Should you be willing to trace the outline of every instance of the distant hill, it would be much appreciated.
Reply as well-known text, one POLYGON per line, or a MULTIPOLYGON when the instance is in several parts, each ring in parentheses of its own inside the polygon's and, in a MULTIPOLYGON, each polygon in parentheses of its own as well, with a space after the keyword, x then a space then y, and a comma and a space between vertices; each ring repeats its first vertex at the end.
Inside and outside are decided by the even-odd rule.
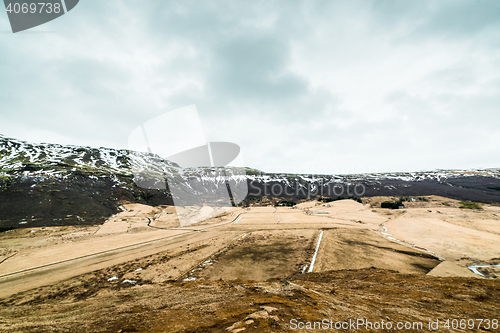
MULTIPOLYGON (((134 170, 147 170, 163 175, 167 181, 171 177, 179 177, 186 181, 185 191, 191 195, 206 195, 217 192, 221 186, 227 186, 224 182, 204 178, 203 170, 193 169, 181 171, 177 165, 154 154, 122 150, 51 144, 35 144, 0 136, 0 230, 15 227, 29 227, 55 225, 93 224, 101 223, 119 210, 119 203, 123 201, 146 203, 152 205, 173 205, 173 199, 169 189, 146 189, 138 187, 134 181, 134 170), (204 187, 193 189, 187 184, 193 179, 203 182, 204 187)), ((407 196, 438 195, 456 199, 500 204, 500 169, 457 171, 444 170, 424 172, 345 175, 313 175, 271 174, 252 169, 245 168, 246 176, 235 180, 248 182, 249 194, 242 204, 276 202, 280 200, 290 200, 297 201, 319 197, 338 198, 376 196, 407 196)))
POLYGON ((103 148, 95 148, 75 146, 65 146, 54 144, 33 144, 0 136, 0 227, 11 227, 78 224, 93 224, 101 222, 117 212, 120 201, 142 202, 154 205, 173 203, 168 190, 145 190, 138 188, 133 180, 132 169, 150 168, 167 173, 176 165, 151 154, 103 148))

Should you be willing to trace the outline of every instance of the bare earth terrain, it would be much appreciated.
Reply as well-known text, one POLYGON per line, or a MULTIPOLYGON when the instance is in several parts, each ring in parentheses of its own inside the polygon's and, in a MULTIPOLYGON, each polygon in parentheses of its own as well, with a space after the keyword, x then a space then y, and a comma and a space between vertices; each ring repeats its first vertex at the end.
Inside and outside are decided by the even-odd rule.
MULTIPOLYGON (((363 318, 371 321, 422 322, 427 326, 429 320, 464 319, 500 319, 500 284, 499 280, 500 262, 500 207, 485 205, 480 209, 464 209, 454 200, 434 196, 405 203, 405 210, 380 209, 380 202, 391 198, 373 197, 359 203, 352 200, 341 200, 326 204, 312 201, 289 207, 265 207, 233 208, 217 216, 198 224, 181 227, 172 206, 151 207, 137 204, 123 204, 123 211, 99 226, 18 229, 0 234, 0 332, 74 332, 76 327, 85 332, 255 332, 315 331, 293 329, 290 320, 313 321, 329 320, 340 321, 363 318)), ((439 331, 471 331, 467 329, 448 329, 441 326, 439 331)))

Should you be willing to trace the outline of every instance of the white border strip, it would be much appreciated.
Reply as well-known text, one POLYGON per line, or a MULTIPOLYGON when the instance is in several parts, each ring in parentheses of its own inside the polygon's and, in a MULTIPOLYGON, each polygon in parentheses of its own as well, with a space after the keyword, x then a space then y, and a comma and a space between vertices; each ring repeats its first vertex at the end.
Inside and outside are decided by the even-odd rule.
POLYGON ((65 0, 61 0, 62 6, 65 14, 66 13, 68 12, 66 7, 65 0))
POLYGON ((322 239, 323 233, 323 231, 321 231, 318 241, 316 249, 314 254, 309 268, 308 273, 311 273, 313 270, 314 265, 319 248, 322 239))

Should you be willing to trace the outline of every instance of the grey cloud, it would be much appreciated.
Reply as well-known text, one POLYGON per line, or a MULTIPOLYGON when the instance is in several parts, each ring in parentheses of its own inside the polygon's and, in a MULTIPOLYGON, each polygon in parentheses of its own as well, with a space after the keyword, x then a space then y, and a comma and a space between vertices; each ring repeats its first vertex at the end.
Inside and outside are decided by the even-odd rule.
POLYGON ((500 25, 498 18, 500 17, 500 2, 491 0, 484 0, 470 1, 466 0, 458 1, 453 1, 447 0, 440 6, 429 4, 430 17, 427 21, 420 29, 421 32, 434 35, 439 34, 445 37, 459 36, 464 39, 488 29, 493 28, 499 29, 500 25))
POLYGON ((259 100, 259 103, 265 103, 272 99, 277 103, 283 99, 298 98, 307 92, 308 86, 305 80, 287 70, 290 53, 288 45, 277 38, 243 38, 231 41, 217 47, 213 55, 212 70, 208 80, 214 85, 208 88, 213 91, 230 99, 239 98, 247 100, 259 100))
POLYGON ((500 2, 493 0, 445 0, 437 2, 429 0, 417 1, 375 0, 370 2, 374 15, 370 18, 376 21, 379 27, 385 27, 387 33, 394 32, 393 39, 398 42, 410 43, 427 38, 439 38, 444 40, 466 39, 491 29, 499 30, 500 24, 498 18, 500 14, 500 2))
POLYGON ((82 2, 70 13, 44 27, 58 32, 51 35, 0 36, 0 70, 4 79, 0 81, 0 133, 35 141, 50 141, 44 138, 22 136, 41 130, 57 134, 72 143, 126 147, 127 134, 139 124, 164 112, 196 103, 209 140, 232 141, 240 144, 248 166, 289 165, 306 172, 309 165, 325 165, 333 171, 355 169, 359 165, 376 166, 378 171, 404 169, 470 165, 470 155, 482 163, 500 163, 498 149, 484 137, 496 138, 500 89, 495 58, 499 45, 495 38, 500 6, 494 1, 283 1, 125 1, 89 1, 82 2), (411 63, 411 54, 422 54, 429 58, 421 61, 422 75, 408 80, 401 76, 410 75, 401 64, 411 63), (435 48, 442 44, 465 53, 455 52, 452 58, 427 66, 424 60, 431 61, 435 48), (393 80, 402 84, 387 90, 377 97, 378 88, 391 85, 393 80), (490 154, 476 151, 481 142, 490 149, 490 154), (301 59, 294 52, 301 48, 308 57, 301 59), (349 82, 336 81, 341 71, 349 82), (470 44, 479 48, 473 52, 465 46, 470 44), (448 151, 440 151, 440 145, 451 147, 448 151), (316 64, 316 59, 327 59, 324 64, 316 64), (382 74, 370 70, 383 68, 382 74), (383 62, 388 58, 395 63, 383 62))

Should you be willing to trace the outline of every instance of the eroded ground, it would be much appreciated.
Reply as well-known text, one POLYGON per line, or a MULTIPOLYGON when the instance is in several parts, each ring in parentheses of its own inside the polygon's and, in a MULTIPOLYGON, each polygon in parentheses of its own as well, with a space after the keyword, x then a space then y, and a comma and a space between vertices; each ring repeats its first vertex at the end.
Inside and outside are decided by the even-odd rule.
MULTIPOLYGON (((439 278, 413 274, 409 275, 376 269, 336 271, 326 273, 299 274, 290 277, 263 282, 253 282, 244 280, 172 282, 134 285, 106 282, 107 274, 88 274, 56 286, 44 287, 33 292, 20 294, 0 301, 1 325, 4 330, 10 332, 74 332, 76 327, 81 332, 222 332, 318 332, 322 330, 292 330, 291 321, 296 318, 303 322, 317 322, 326 319, 335 322, 362 319, 372 322, 378 321, 428 324, 429 319, 441 322, 439 332, 495 331, 491 330, 445 329, 443 325, 447 319, 478 318, 498 318, 500 299, 500 284, 498 280, 483 280, 479 284, 475 278, 439 278)), ((347 332, 370 331, 362 328, 358 330, 353 329, 339 330, 347 332)), ((404 331, 413 332, 430 331, 425 329, 410 329, 404 331)))
POLYGON ((380 209, 379 201, 395 198, 371 198, 363 204, 350 200, 323 203, 312 201, 291 207, 265 207, 233 208, 199 224, 181 227, 174 208, 123 204, 123 211, 100 226, 20 229, 0 234, 0 330, 15 332, 73 331, 73 327, 81 327, 84 332, 241 332, 288 331, 290 319, 316 320, 325 318, 341 320, 363 316, 368 319, 411 320, 470 317, 481 318, 500 314, 498 267, 492 265, 500 263, 500 207, 484 205, 481 210, 464 209, 451 199, 428 197, 424 200, 408 202, 403 210, 380 209), (313 273, 308 273, 316 252, 313 273), (474 272, 467 267, 473 265, 481 266, 474 272))

